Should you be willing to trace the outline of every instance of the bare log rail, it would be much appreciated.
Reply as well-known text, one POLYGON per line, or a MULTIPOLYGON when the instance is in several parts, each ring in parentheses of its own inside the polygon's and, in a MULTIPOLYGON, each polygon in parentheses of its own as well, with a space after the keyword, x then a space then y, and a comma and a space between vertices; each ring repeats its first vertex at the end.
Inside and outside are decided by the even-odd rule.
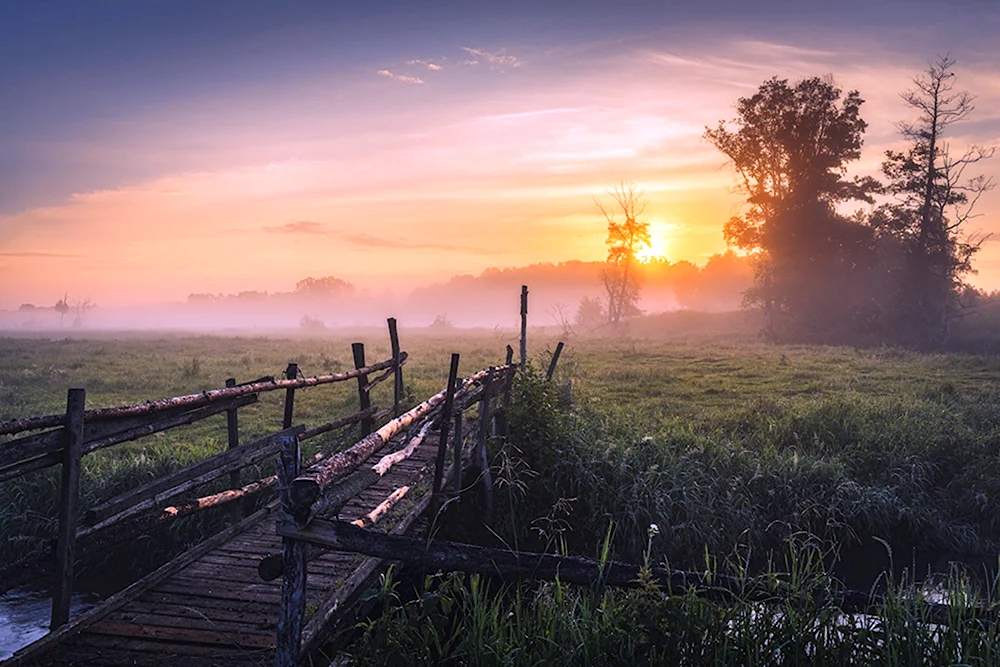
MULTIPOLYGON (((222 400, 250 394, 283 389, 296 389, 349 380, 368 374, 392 368, 395 362, 392 358, 365 367, 334 374, 305 378, 268 381, 206 391, 200 393, 137 404, 115 407, 101 408, 85 411, 84 422, 100 421, 125 417, 152 414, 183 407, 189 408, 198 407, 222 400)), ((11 420, 0 422, 0 435, 7 435, 29 430, 34 430, 62 426, 65 421, 65 415, 48 415, 50 416, 11 420)), ((408 353, 402 352, 399 360, 400 364, 405 364, 408 353)))

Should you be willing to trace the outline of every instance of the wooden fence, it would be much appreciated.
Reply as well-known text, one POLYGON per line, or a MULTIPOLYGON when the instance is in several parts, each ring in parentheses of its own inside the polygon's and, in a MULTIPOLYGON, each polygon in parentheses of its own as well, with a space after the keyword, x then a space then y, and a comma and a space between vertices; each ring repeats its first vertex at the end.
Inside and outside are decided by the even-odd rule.
MULTIPOLYGON (((240 487, 239 470, 288 449, 288 441, 300 441, 358 423, 363 436, 369 436, 383 417, 399 415, 403 389, 402 369, 408 354, 400 349, 395 319, 388 320, 392 357, 367 365, 362 343, 352 344, 355 368, 345 372, 314 377, 300 377, 296 363, 289 364, 282 379, 267 377, 241 384, 230 378, 224 388, 178 397, 125 406, 85 410, 85 389, 69 388, 65 414, 0 422, 0 435, 15 435, 30 431, 41 431, 0 443, 0 482, 56 465, 62 465, 57 535, 52 553, 20 560, 0 570, 0 593, 44 574, 54 564, 51 629, 68 622, 78 541, 93 547, 120 542, 166 521, 247 498, 274 486, 276 475, 240 487), (82 456, 96 451, 225 413, 229 448, 223 452, 129 490, 84 511, 80 506, 80 477, 82 456), (357 379, 360 411, 311 428, 293 425, 295 393, 300 389, 357 379), (256 403, 260 393, 281 390, 285 390, 282 429, 243 445, 239 442, 238 409, 256 403), (229 474, 231 490, 157 510, 165 501, 229 474), (381 411, 371 403, 370 392, 378 383, 393 377, 393 405, 381 411)), ((240 514, 239 503, 230 505, 236 517, 240 514)), ((311 463, 320 461, 329 455, 318 453, 311 463)))

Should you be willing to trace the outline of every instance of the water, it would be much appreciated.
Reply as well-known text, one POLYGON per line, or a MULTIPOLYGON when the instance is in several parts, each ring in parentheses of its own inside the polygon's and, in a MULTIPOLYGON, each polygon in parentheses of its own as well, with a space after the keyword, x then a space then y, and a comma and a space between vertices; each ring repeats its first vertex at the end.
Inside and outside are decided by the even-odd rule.
MULTIPOLYGON (((23 587, 11 590, 0 596, 0 661, 8 659, 17 650, 33 642, 47 634, 51 613, 51 597, 48 590, 23 587)), ((97 605, 102 599, 95 593, 77 593, 71 597, 71 618, 97 605)))

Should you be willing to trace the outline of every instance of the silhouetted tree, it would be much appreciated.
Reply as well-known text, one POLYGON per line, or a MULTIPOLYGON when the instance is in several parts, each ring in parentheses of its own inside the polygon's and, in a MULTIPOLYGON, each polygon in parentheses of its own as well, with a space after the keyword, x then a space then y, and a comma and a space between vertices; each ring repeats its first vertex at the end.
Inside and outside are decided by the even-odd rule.
POLYGON ((967 118, 973 111, 973 98, 968 92, 955 90, 954 60, 946 55, 930 65, 923 75, 914 79, 914 88, 903 93, 902 97, 909 107, 919 113, 916 122, 901 122, 897 126, 910 145, 903 151, 887 151, 881 170, 887 180, 887 189, 898 201, 878 207, 870 223, 881 235, 896 238, 900 246, 895 258, 898 279, 890 305, 899 330, 906 333, 909 341, 924 344, 943 344, 948 341, 951 321, 964 310, 962 295, 968 293, 963 277, 972 271, 971 260, 985 238, 963 235, 961 228, 970 218, 981 195, 995 186, 992 180, 981 175, 969 177, 965 174, 967 168, 993 156, 995 149, 972 145, 959 155, 953 154, 943 137, 950 126, 967 118))
POLYGON ((606 239, 608 254, 605 267, 601 275, 607 296, 606 313, 608 323, 618 324, 623 318, 638 313, 637 305, 640 288, 632 269, 637 253, 650 245, 649 224, 638 220, 644 211, 646 204, 642 199, 642 192, 637 190, 634 184, 623 182, 609 192, 616 208, 609 210, 598 199, 594 200, 608 224, 608 235, 606 239), (619 221, 619 214, 625 219, 619 221))
POLYGON ((879 185, 871 178, 848 180, 845 164, 859 158, 865 124, 859 113, 863 101, 856 90, 841 98, 842 91, 827 80, 812 77, 790 86, 787 80, 774 78, 762 84, 754 96, 738 99, 736 119, 706 130, 704 137, 730 158, 749 206, 745 216, 732 218, 724 227, 726 242, 754 254, 756 266, 755 287, 746 293, 747 302, 763 306, 767 332, 826 338, 831 330, 853 320, 858 315, 858 289, 863 289, 867 277, 857 267, 872 265, 868 228, 837 214, 836 205, 852 200, 869 201, 879 185))
POLYGON ((351 283, 335 277, 327 276, 328 277, 317 278, 308 277, 296 283, 295 290, 295 294, 313 297, 322 297, 333 296, 348 293, 353 293, 356 289, 351 283))
POLYGON ((64 326, 63 325, 63 321, 64 317, 69 311, 70 307, 67 301, 68 292, 66 293, 62 299, 58 300, 54 307, 55 311, 60 314, 60 327, 64 326))

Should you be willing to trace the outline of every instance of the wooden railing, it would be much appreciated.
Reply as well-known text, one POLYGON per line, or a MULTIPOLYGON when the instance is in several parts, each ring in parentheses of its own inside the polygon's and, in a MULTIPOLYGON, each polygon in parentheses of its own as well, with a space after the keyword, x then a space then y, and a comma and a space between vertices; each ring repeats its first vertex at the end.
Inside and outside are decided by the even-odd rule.
MULTIPOLYGON (((355 368, 345 372, 314 377, 300 377, 296 363, 289 364, 282 379, 267 377, 241 384, 227 379, 226 387, 194 394, 131 405, 85 410, 86 393, 83 388, 68 389, 66 413, 0 422, 0 435, 15 435, 29 431, 43 431, 0 443, 0 482, 56 465, 62 465, 58 524, 54 553, 26 558, 0 569, 0 592, 44 574, 54 560, 53 598, 51 628, 56 628, 68 622, 78 540, 104 545, 121 541, 164 522, 212 507, 229 504, 275 486, 275 475, 241 487, 239 470, 282 452, 289 440, 297 442, 358 423, 363 437, 371 434, 377 421, 389 415, 399 415, 403 384, 402 369, 408 354, 400 349, 395 319, 388 320, 392 357, 366 366, 363 343, 352 344, 355 368), (225 412, 228 450, 129 490, 84 511, 80 506, 81 457, 94 451, 193 423, 225 412), (295 392, 305 388, 357 379, 360 411, 314 427, 293 426, 295 392), (282 429, 246 444, 239 443, 238 410, 257 402, 260 393, 285 389, 282 429), (162 503, 228 474, 230 478, 230 490, 164 508, 162 503), (371 402, 370 391, 391 376, 394 380, 392 407, 380 411, 371 402)), ((322 461, 331 455, 320 452, 310 463, 322 461)), ((234 515, 239 517, 239 504, 232 504, 234 515)))
MULTIPOLYGON (((269 581, 283 575, 282 608, 278 623, 275 665, 292 666, 319 645, 326 624, 344 600, 336 596, 315 612, 308 625, 304 626, 307 582, 306 563, 336 546, 335 532, 348 524, 334 519, 349 500, 371 486, 394 465, 410 457, 426 437, 432 425, 437 427, 439 440, 431 492, 419 500, 389 532, 403 534, 417 517, 429 508, 433 513, 447 497, 459 499, 463 469, 468 461, 480 468, 487 511, 492 507, 492 486, 486 454, 487 441, 493 434, 502 435, 506 422, 503 412, 509 404, 512 381, 517 367, 512 363, 513 351, 508 345, 506 364, 480 371, 463 379, 458 378, 459 355, 453 354, 446 388, 412 409, 390 421, 349 448, 309 467, 300 466, 299 440, 294 433, 281 434, 282 451, 277 472, 281 509, 276 528, 283 541, 282 553, 262 559, 258 570, 262 578, 269 581), (361 465, 400 435, 405 436, 397 443, 404 445, 372 465, 361 465), (478 406, 475 420, 463 425, 463 413, 472 406, 478 406), (450 495, 445 489, 448 478, 452 480, 450 495)), ((366 517, 353 521, 352 527, 372 525, 410 489, 403 486, 393 492, 366 517)), ((374 560, 356 572, 359 585, 362 575, 369 576, 375 571, 374 560)))

